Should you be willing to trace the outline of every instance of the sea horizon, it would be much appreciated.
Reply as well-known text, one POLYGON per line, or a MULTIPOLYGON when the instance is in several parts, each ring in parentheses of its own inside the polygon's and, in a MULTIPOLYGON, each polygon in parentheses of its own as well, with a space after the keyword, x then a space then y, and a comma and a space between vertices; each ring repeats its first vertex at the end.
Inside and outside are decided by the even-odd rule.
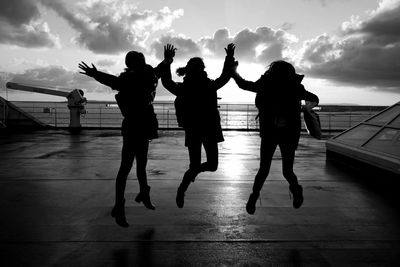
MULTIPOLYGON (((6 100, 10 102, 22 102, 45 103, 65 103, 68 101, 64 100, 48 99, 49 100, 33 99, 27 99, 29 100, 21 99, 7 99, 0 95, 2 97, 6 100)), ((330 103, 321 103, 317 106, 365 106, 380 107, 389 106, 391 105, 377 104, 366 104, 348 103, 344 102, 340 103, 330 103)), ((255 105, 254 101, 247 101, 219 100, 217 103, 227 105, 255 105)), ((158 99, 156 98, 153 103, 156 104, 164 104, 162 103, 170 104, 174 103, 175 98, 165 99, 158 99)), ((87 103, 97 104, 108 103, 112 104, 117 102, 111 99, 109 100, 98 100, 88 100, 87 103)), ((399 101, 392 103, 394 104, 399 101)))

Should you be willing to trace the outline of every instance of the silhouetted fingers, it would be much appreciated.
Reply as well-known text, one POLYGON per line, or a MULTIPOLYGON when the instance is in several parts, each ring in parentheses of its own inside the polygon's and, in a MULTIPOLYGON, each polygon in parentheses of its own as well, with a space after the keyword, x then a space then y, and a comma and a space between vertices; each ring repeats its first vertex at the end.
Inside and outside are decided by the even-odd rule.
POLYGON ((176 49, 172 44, 168 44, 168 49, 171 53, 175 53, 176 49))
POLYGON ((231 44, 228 44, 227 48, 228 50, 233 52, 235 49, 235 45, 233 43, 229 43, 231 44))
POLYGON ((81 64, 87 68, 89 68, 89 67, 85 62, 81 61, 81 64))
POLYGON ((177 50, 172 44, 168 44, 164 46, 164 57, 167 58, 173 58, 175 55, 175 51, 177 50))

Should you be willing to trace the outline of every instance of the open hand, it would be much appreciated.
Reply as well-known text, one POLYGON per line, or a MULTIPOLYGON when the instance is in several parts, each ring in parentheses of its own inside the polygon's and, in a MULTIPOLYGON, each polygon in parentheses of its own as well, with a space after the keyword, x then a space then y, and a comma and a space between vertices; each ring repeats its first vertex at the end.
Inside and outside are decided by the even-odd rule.
POLYGON ((233 57, 234 56, 235 46, 233 43, 230 43, 225 49, 224 47, 227 56, 229 57, 233 57))
POLYGON ((164 58, 167 62, 172 63, 173 59, 175 55, 175 53, 177 49, 178 48, 176 48, 172 45, 170 44, 166 44, 168 45, 164 46, 164 58))
POLYGON ((96 74, 97 70, 97 68, 93 65, 95 64, 92 64, 92 68, 88 66, 85 62, 82 61, 79 65, 78 64, 79 68, 84 72, 79 72, 82 74, 84 74, 90 77, 92 77, 96 74))

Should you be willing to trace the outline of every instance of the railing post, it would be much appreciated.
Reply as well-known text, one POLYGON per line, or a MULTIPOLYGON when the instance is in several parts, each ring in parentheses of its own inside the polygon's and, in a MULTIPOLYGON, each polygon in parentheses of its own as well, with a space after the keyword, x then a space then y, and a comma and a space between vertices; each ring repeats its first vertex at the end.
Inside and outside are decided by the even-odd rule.
POLYGON ((352 110, 350 106, 349 119, 349 129, 351 127, 352 119, 352 110))
POLYGON ((331 111, 329 111, 328 114, 328 128, 331 133, 331 111))
POLYGON ((167 111, 167 129, 169 129, 169 108, 167 111))
POLYGON ((99 125, 101 129, 102 126, 102 106, 100 106, 99 119, 99 125))
POLYGON ((247 104, 247 115, 246 113, 247 121, 247 130, 249 130, 249 104, 247 104))
POLYGON ((229 105, 225 104, 226 116, 225 128, 228 129, 228 106, 229 105))
POLYGON ((164 126, 165 128, 165 103, 162 103, 162 113, 163 123, 162 123, 164 126))
POLYGON ((52 108, 54 111, 54 122, 56 128, 57 126, 57 109, 56 108, 52 108))

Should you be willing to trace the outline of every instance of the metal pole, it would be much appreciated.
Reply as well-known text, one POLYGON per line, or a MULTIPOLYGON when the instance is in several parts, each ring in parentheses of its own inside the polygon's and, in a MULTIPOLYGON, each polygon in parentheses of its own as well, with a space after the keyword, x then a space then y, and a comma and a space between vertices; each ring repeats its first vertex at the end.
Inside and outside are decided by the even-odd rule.
POLYGON ((247 130, 249 130, 249 104, 247 104, 247 130))
POLYGON ((167 129, 169 129, 169 108, 167 111, 167 129))
POLYGON ((100 111, 99 116, 100 117, 99 120, 100 118, 99 124, 101 129, 102 125, 102 106, 100 106, 100 111))
POLYGON ((349 118, 349 127, 351 127, 352 117, 352 111, 350 107, 349 118))
POLYGON ((331 130, 331 111, 329 111, 328 116, 328 126, 330 132, 331 130))
POLYGON ((225 127, 227 130, 228 126, 228 108, 229 110, 228 104, 225 104, 226 116, 226 121, 225 125, 226 125, 225 127))
POLYGON ((52 108, 54 111, 54 115, 55 113, 54 117, 55 123, 55 127, 57 127, 57 109, 56 108, 52 108))

